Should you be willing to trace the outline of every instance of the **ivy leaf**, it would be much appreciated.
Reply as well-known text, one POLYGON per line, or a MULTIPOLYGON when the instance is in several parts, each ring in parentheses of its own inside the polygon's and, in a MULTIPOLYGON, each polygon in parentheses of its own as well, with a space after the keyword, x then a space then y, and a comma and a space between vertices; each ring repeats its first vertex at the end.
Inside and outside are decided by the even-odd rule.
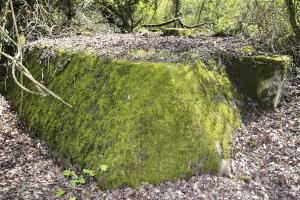
POLYGON ((73 178, 77 178, 77 175, 75 171, 71 171, 71 175, 73 178))
POLYGON ((70 177, 71 175, 71 171, 69 170, 65 170, 64 169, 63 174, 65 177, 70 177))
POLYGON ((80 176, 78 180, 78 183, 83 184, 87 183, 86 182, 86 180, 82 177, 84 176, 80 176))
POLYGON ((55 196, 58 197, 62 197, 65 193, 65 191, 61 188, 59 189, 55 192, 55 196))
POLYGON ((90 176, 94 177, 96 175, 94 171, 92 170, 87 169, 83 169, 83 173, 90 176))
POLYGON ((73 188, 77 187, 78 184, 86 184, 86 181, 83 176, 80 176, 79 179, 75 179, 70 181, 72 187, 75 187, 73 188))
POLYGON ((100 165, 101 172, 102 171, 104 172, 107 171, 108 167, 107 165, 100 165))
POLYGON ((90 170, 89 175, 89 176, 93 176, 92 177, 96 176, 95 172, 92 170, 90 170))
POLYGON ((77 200, 76 197, 72 197, 68 200, 77 200))
POLYGON ((78 183, 78 179, 74 179, 76 180, 71 180, 70 182, 72 187, 75 187, 73 188, 77 187, 78 183))

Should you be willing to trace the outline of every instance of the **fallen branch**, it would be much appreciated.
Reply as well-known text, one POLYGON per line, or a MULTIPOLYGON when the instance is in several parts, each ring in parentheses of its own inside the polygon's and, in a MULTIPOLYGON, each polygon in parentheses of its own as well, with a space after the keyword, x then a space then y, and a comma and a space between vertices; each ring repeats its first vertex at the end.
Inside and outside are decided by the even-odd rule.
POLYGON ((202 26, 213 24, 215 23, 213 22, 206 22, 195 25, 190 26, 183 23, 183 21, 179 18, 176 18, 169 20, 165 22, 158 24, 150 24, 142 25, 142 27, 147 28, 151 28, 160 27, 174 23, 178 23, 182 28, 192 29, 194 28, 198 28, 202 26))
POLYGON ((42 84, 35 80, 33 76, 31 75, 27 69, 21 62, 17 60, 13 57, 9 55, 4 52, 1 51, 0 54, 8 59, 12 62, 13 66, 16 66, 21 73, 23 73, 26 77, 27 78, 37 86, 40 90, 39 92, 34 92, 27 89, 23 86, 21 88, 25 89, 27 91, 32 94, 37 94, 43 96, 47 95, 47 94, 52 96, 70 107, 72 107, 71 105, 66 102, 60 97, 53 92, 47 88, 42 84))
POLYGON ((177 22, 181 19, 178 18, 173 18, 175 19, 172 19, 168 21, 158 24, 152 24, 142 25, 142 27, 147 28, 151 28, 160 27, 170 24, 177 22))
POLYGON ((205 23, 201 23, 196 25, 189 26, 184 24, 184 28, 192 29, 195 28, 201 27, 207 25, 216 24, 213 22, 203 22, 205 23))

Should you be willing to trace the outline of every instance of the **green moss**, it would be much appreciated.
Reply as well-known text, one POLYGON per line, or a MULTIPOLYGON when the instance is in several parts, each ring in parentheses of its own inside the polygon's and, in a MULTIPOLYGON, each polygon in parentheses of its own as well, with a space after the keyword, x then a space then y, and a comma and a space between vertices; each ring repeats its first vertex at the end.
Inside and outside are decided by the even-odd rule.
MULTIPOLYGON (((233 129, 239 127, 240 121, 239 110, 233 106, 233 101, 237 98, 230 80, 221 68, 219 72, 207 70, 203 62, 198 62, 192 65, 169 63, 155 63, 103 60, 91 54, 60 52, 57 58, 52 58, 44 64, 40 64, 38 51, 34 51, 27 58, 31 72, 39 79, 42 68, 44 72, 44 79, 48 87, 75 107, 70 108, 49 97, 38 97, 25 94, 24 110, 21 117, 42 139, 46 141, 50 148, 60 156, 78 164, 83 167, 96 170, 98 183, 104 188, 118 188, 124 186, 138 187, 143 181, 157 184, 168 180, 172 181, 189 177, 196 173, 218 172, 222 158, 230 158, 230 139, 233 129), (223 149, 223 157, 218 154, 215 147, 216 141, 221 142, 223 149), (108 166, 108 171, 101 173, 99 167, 104 164, 108 166)), ((10 98, 17 104, 19 88, 10 83, 10 98)))
POLYGON ((240 176, 239 179, 247 183, 249 183, 251 179, 251 177, 249 176, 240 176))
POLYGON ((172 56, 171 52, 167 51, 150 50, 146 51, 142 50, 133 50, 128 53, 130 57, 132 57, 138 60, 148 60, 152 59, 155 60, 157 58, 170 58, 172 56))
POLYGON ((237 48, 236 51, 241 52, 242 52, 250 54, 255 52, 256 50, 253 46, 249 45, 245 45, 247 46, 243 46, 242 48, 237 48))
POLYGON ((79 31, 81 32, 76 32, 76 35, 85 36, 90 37, 94 36, 94 33, 90 31, 79 31))
POLYGON ((195 51, 191 50, 190 51, 176 52, 176 53, 166 50, 150 50, 146 51, 142 50, 135 50, 128 52, 128 57, 133 60, 146 61, 154 62, 163 60, 166 61, 170 61, 175 62, 173 61, 190 62, 195 62, 195 61, 200 59, 199 55, 200 54, 195 51))

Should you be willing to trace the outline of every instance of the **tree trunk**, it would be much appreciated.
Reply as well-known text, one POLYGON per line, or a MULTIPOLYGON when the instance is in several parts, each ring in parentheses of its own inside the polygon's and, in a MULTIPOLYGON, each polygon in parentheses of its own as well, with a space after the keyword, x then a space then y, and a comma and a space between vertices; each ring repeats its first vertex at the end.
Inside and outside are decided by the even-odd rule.
POLYGON ((297 23, 297 17, 295 5, 295 1, 291 0, 285 0, 286 5, 288 9, 289 19, 291 25, 295 35, 296 40, 299 41, 300 41, 300 28, 298 24, 297 23))
MULTIPOLYGON (((181 0, 173 0, 174 12, 174 16, 175 18, 179 18, 181 15, 181 0)), ((175 22, 174 25, 175 28, 179 27, 179 23, 177 22, 175 22)))

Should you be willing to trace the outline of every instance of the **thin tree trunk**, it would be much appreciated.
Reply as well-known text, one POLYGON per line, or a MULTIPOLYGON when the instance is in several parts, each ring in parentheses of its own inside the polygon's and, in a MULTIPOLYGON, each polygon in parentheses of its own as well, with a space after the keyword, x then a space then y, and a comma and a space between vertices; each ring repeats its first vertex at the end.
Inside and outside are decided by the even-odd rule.
MULTIPOLYGON (((173 0, 174 12, 174 16, 175 18, 179 18, 181 15, 181 0, 173 0)), ((180 25, 179 24, 177 21, 174 25, 175 29, 176 28, 180 25)))
POLYGON ((199 23, 204 9, 205 3, 205 1, 202 1, 202 3, 200 7, 199 6, 198 11, 196 19, 196 23, 199 23))
POLYGON ((76 14, 74 3, 72 0, 67 0, 67 17, 68 21, 71 21, 76 14))
POLYGON ((297 18, 295 5, 295 1, 291 0, 285 0, 286 5, 288 9, 289 19, 291 25, 295 35, 295 37, 297 41, 300 41, 300 28, 298 24, 297 23, 297 18))

